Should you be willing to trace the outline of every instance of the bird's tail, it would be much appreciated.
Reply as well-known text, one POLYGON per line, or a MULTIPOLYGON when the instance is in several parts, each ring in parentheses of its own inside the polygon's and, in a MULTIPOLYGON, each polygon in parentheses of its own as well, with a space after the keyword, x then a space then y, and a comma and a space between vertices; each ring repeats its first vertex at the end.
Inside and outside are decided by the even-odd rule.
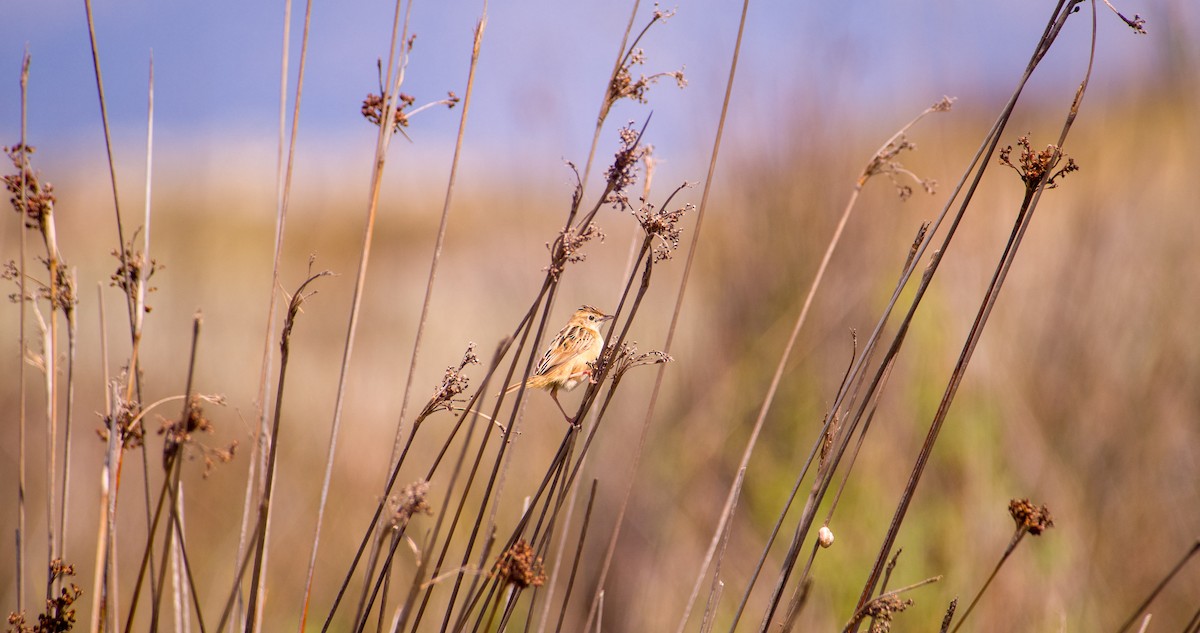
POLYGON ((549 383, 545 375, 534 375, 524 382, 519 381, 510 385, 504 390, 503 394, 508 394, 518 390, 523 384, 528 389, 545 389, 549 383))

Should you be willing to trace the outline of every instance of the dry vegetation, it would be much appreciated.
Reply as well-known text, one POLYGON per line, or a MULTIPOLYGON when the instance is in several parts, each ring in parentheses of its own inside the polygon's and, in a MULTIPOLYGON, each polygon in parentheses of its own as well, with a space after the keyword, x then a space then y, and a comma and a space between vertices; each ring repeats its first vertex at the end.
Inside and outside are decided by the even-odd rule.
MULTIPOLYGON (((671 16, 657 8, 635 11, 595 124, 592 150, 567 169, 576 187, 497 193, 468 182, 432 183, 392 201, 384 187, 391 139, 430 115, 400 85, 420 63, 400 10, 390 59, 381 60, 381 87, 364 89, 363 116, 381 129, 368 197, 342 179, 292 183, 280 172, 280 224, 234 183, 216 199, 174 173, 153 182, 158 208, 171 207, 171 222, 155 222, 122 205, 119 233, 71 213, 113 196, 107 185, 51 189, 72 175, 41 172, 19 122, 5 122, 14 167, 4 173, 14 208, 3 236, 6 294, 27 297, 4 310, 4 486, 14 491, 0 527, 18 543, 1 551, 0 591, 14 631, 109 630, 508 630, 512 631, 959 630, 1199 631, 1200 535, 1200 340, 1193 325, 1200 312, 1196 83, 1175 75, 1151 98, 1091 103, 1085 85, 1106 69, 1082 67, 1058 104, 936 102, 923 114, 890 112, 831 136, 821 116, 781 123, 775 134, 807 139, 785 156, 755 156, 752 144, 724 141, 737 158, 685 184, 654 179, 654 113, 627 124, 607 116, 619 100, 653 104, 655 92, 686 86, 683 72, 654 68, 654 34, 671 16), (562 400, 581 425, 572 428, 542 392, 497 393, 525 376, 574 307, 587 302, 616 315, 590 379, 562 400)), ((1056 23, 1092 20, 1092 4, 1060 2, 1038 48, 1053 51, 1056 23)), ((446 98, 429 102, 467 120, 473 92, 468 79, 446 98)))

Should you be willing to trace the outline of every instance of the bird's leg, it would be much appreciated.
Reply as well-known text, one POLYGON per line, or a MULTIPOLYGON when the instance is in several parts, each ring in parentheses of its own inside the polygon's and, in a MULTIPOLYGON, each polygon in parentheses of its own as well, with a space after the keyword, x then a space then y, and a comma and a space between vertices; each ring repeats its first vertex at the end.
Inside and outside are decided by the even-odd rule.
POLYGON ((573 426, 577 426, 575 419, 569 415, 561 404, 557 397, 557 389, 550 390, 550 394, 552 398, 566 419, 567 422, 573 426))

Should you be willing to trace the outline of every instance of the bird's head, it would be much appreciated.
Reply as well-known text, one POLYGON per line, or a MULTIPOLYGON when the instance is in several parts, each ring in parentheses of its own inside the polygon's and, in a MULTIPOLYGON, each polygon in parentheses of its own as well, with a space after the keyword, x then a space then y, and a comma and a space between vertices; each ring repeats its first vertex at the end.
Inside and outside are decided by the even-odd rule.
POLYGON ((588 305, 583 305, 573 314, 572 321, 579 324, 594 327, 598 327, 600 323, 613 318, 612 315, 607 315, 596 308, 588 305))

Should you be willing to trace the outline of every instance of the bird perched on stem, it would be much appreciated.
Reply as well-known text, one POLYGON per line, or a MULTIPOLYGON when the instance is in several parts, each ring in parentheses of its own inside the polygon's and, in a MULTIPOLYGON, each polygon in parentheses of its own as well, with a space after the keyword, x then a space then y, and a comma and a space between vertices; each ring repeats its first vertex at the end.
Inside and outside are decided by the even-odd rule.
MULTIPOLYGON (((598 358, 604 347, 604 340, 599 328, 601 323, 614 318, 593 307, 584 304, 575 312, 566 326, 560 331, 535 367, 532 374, 524 384, 528 388, 544 389, 548 392, 570 424, 575 424, 574 418, 566 413, 557 396, 559 390, 569 391, 585 379, 593 381, 591 364, 598 358)), ((510 393, 520 388, 522 383, 518 382, 508 387, 504 393, 510 393)))

